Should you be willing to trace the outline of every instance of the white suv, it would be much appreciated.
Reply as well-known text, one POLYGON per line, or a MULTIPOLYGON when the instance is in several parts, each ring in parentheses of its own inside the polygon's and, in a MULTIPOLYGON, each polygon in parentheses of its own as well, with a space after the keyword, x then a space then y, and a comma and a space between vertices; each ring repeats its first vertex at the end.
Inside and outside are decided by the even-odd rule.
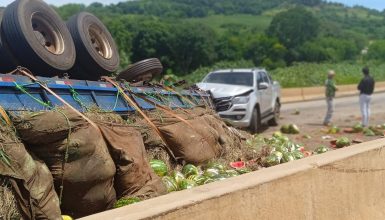
POLYGON ((262 124, 267 122, 271 125, 277 125, 280 112, 280 87, 279 83, 273 80, 265 69, 256 69, 232 69, 218 70, 210 73, 204 78, 202 82, 197 84, 198 87, 204 90, 209 91, 212 95, 216 110, 221 117, 231 122, 234 126, 241 127, 248 127, 253 132, 257 132, 262 124))

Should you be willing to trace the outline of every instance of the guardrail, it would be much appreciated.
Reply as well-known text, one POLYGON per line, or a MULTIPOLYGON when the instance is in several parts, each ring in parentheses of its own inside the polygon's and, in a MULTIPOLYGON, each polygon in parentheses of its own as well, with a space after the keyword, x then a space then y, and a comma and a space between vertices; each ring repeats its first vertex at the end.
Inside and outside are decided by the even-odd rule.
MULTIPOLYGON (((282 103, 284 103, 304 101, 312 100, 321 99, 325 97, 325 87, 306 87, 302 88, 286 88, 282 89, 281 93, 282 97, 282 103)), ((338 90, 336 94, 337 97, 349 96, 354 95, 358 95, 357 84, 351 85, 343 85, 337 86, 338 90)), ((384 92, 385 90, 385 82, 376 82, 375 92, 384 92)))
POLYGON ((188 190, 177 192, 124 207, 82 218, 86 220, 107 219, 113 220, 124 219, 151 219, 164 220, 174 219, 206 220, 223 219, 316 219, 385 219, 384 209, 385 205, 385 162, 384 139, 380 139, 329 152, 265 169, 251 173, 198 187, 188 190))

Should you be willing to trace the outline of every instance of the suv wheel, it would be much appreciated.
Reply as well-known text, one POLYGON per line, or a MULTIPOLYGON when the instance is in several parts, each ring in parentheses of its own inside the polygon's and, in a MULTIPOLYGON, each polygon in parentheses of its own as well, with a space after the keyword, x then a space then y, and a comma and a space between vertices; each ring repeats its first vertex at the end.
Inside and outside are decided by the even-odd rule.
POLYGON ((261 125, 260 114, 258 108, 254 108, 254 110, 253 110, 250 124, 249 128, 252 133, 257 133, 260 129, 261 125))
POLYGON ((273 118, 268 121, 269 125, 276 126, 277 126, 279 121, 280 115, 280 103, 277 101, 276 101, 274 109, 274 118, 273 118))

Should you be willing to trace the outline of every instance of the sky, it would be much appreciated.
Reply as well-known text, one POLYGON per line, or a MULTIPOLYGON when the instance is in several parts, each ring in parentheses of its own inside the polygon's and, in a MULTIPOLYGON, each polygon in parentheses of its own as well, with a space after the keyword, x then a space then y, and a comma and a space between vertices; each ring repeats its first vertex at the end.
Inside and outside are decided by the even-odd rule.
POLYGON ((368 8, 380 10, 381 11, 385 9, 385 0, 327 0, 330 1, 342 3, 349 6, 359 5, 364 6, 368 8))
MULTIPOLYGON (((349 6, 359 5, 374 9, 376 9, 382 11, 385 7, 385 0, 327 0, 330 1, 342 3, 349 6)), ((46 0, 47 3, 52 4, 58 6, 69 3, 82 3, 87 5, 93 2, 99 2, 104 4, 108 4, 115 3, 122 1, 123 0, 46 0)), ((0 6, 5 6, 12 2, 14 0, 0 0, 0 6)))

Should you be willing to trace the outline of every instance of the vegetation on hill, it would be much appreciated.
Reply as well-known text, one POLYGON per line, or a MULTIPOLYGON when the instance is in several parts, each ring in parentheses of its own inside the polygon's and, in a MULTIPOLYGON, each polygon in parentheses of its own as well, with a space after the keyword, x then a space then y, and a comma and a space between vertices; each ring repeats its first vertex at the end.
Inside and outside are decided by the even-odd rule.
MULTIPOLYGON (((326 2, 319 0, 202 0, 137 0, 108 5, 96 3, 87 6, 80 4, 69 4, 56 8, 59 14, 65 19, 80 11, 88 11, 98 16, 107 26, 117 42, 120 52, 122 69, 131 63, 150 57, 156 57, 160 59, 165 67, 167 73, 172 73, 189 79, 193 81, 200 80, 202 75, 218 67, 246 67, 243 65, 261 66, 273 71, 278 77, 289 76, 293 70, 302 71, 301 77, 310 78, 304 85, 314 85, 319 79, 312 74, 308 75, 313 69, 306 70, 297 67, 311 68, 315 66, 323 71, 322 66, 338 70, 340 65, 350 66, 353 75, 369 62, 372 66, 376 66, 385 60, 385 21, 385 13, 360 7, 346 7, 340 4, 326 2)), ((339 83, 345 83, 354 81, 346 77, 339 83)), ((286 80, 284 86, 295 86, 286 80)), ((381 71, 377 72, 378 77, 383 79, 381 71)))

